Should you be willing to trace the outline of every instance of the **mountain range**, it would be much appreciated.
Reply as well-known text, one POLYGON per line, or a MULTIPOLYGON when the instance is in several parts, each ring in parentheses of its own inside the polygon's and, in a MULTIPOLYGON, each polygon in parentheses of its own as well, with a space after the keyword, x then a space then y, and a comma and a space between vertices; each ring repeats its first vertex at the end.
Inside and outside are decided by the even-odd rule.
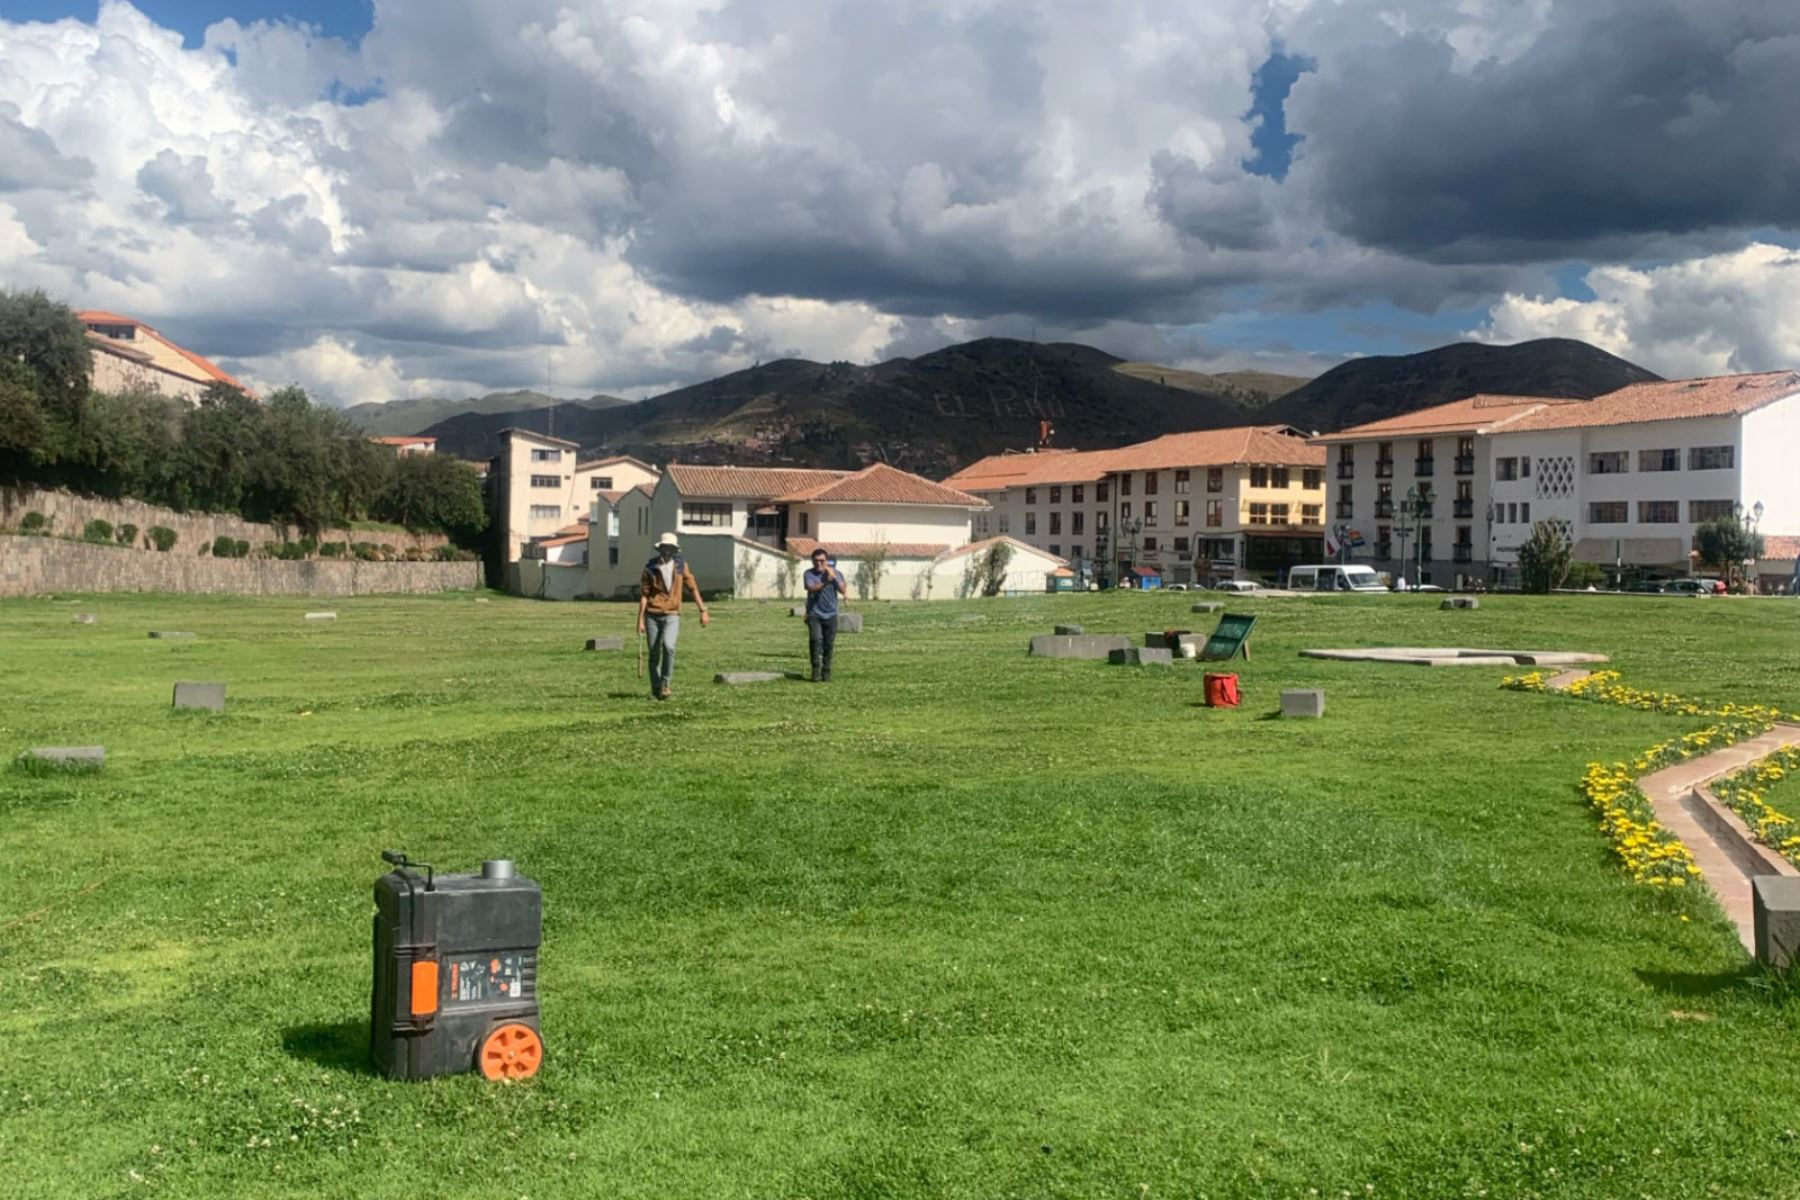
POLYGON ((1089 449, 1117 446, 1166 433, 1253 423, 1287 423, 1327 431, 1481 392, 1588 397, 1657 376, 1578 340, 1548 339, 1507 346, 1461 343, 1415 354, 1351 360, 1311 380, 1252 371, 1211 375, 1122 359, 1085 345, 987 338, 870 366, 791 359, 770 362, 635 403, 600 395, 587 400, 556 400, 535 392, 498 393, 471 400, 409 400, 345 410, 371 431, 435 435, 440 451, 478 460, 498 452, 500 430, 519 426, 578 442, 585 458, 623 452, 653 462, 779 464, 850 468, 879 460, 938 479, 985 454, 1037 445, 1046 422, 1053 446, 1089 449))

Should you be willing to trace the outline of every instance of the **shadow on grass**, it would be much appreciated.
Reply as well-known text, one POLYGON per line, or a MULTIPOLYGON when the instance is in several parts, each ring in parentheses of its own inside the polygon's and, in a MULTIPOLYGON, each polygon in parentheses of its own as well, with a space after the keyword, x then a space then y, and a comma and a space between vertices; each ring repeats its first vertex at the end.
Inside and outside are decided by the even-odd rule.
POLYGON ((1800 976, 1793 968, 1775 969, 1760 963, 1751 963, 1731 971, 1708 973, 1671 972, 1638 969, 1635 973, 1641 982, 1666 995, 1690 999, 1707 998, 1737 998, 1778 1006, 1800 1003, 1800 976))
POLYGON ((366 1075, 376 1074, 370 1059, 369 1026, 365 1019, 330 1023, 316 1023, 286 1028, 282 1034, 282 1048, 286 1054, 326 1068, 366 1075))

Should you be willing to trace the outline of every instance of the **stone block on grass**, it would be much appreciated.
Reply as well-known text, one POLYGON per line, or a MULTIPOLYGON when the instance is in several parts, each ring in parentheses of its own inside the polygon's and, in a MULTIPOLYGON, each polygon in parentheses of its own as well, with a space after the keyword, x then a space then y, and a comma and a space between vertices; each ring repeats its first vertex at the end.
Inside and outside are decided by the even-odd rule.
POLYGON ((1191 612, 1198 614, 1208 614, 1222 611, 1224 607, 1223 602, 1199 602, 1191 605, 1191 612))
POLYGON ((1172 666, 1174 661, 1173 651, 1161 648, 1140 648, 1130 646, 1109 651, 1109 662, 1115 665, 1161 665, 1172 666))
POLYGON ((172 707, 177 710, 194 709, 221 713, 225 711, 227 686, 225 682, 201 682, 179 681, 174 684, 172 707))
POLYGON ((610 637, 598 637, 587 639, 584 647, 584 651, 621 651, 624 647, 624 640, 622 636, 612 636, 610 637))
POLYGON ((1147 631, 1144 636, 1144 648, 1151 648, 1176 650, 1182 637, 1191 636, 1192 631, 1184 630, 1147 631), (1173 639, 1168 635, 1174 634, 1173 639))
POLYGON ((168 640, 173 639, 192 639, 196 637, 196 633, 183 631, 150 631, 147 636, 152 639, 168 640))
POLYGON ((840 610, 837 628, 838 634, 863 632, 863 614, 859 612, 845 612, 840 610))
POLYGON ((806 607, 803 605, 795 605, 790 608, 790 616, 798 618, 806 616, 806 607))
POLYGON ((105 749, 101 746, 44 746, 31 748, 21 757, 33 762, 55 768, 71 770, 99 770, 105 764, 105 749))
POLYGON ((785 678, 782 672, 758 671, 745 671, 743 672, 721 672, 715 675, 715 683, 720 684, 738 685, 777 681, 785 678))
POLYGON ((97 623, 98 619, 97 614, 87 613, 78 613, 73 615, 73 623, 80 624, 92 624, 97 623))
POLYGON ((959 623, 967 625, 972 624, 985 623, 988 618, 986 614, 972 613, 966 613, 960 615, 958 619, 959 623))
POLYGON ((1800 957, 1800 877, 1776 875, 1752 876, 1753 900, 1753 941, 1756 961, 1778 968, 1785 968, 1800 957))
POLYGON ((1473 609, 1479 609, 1479 599, 1471 596, 1455 596, 1444 599, 1440 605, 1440 610, 1473 609))
POLYGON ((1054 634, 1058 636, 1078 636, 1084 634, 1084 627, 1079 624, 1059 624, 1054 627, 1054 634))
POLYGON ((1323 689, 1284 689, 1281 693, 1281 713, 1284 718, 1319 718, 1323 716, 1325 705, 1325 694, 1323 689))
POLYGON ((1068 635, 1040 634, 1030 638, 1029 655, 1036 657, 1095 660, 1106 660, 1111 650, 1128 648, 1131 640, 1125 635, 1068 635))
POLYGON ((311 622, 329 622, 334 621, 338 618, 336 612, 326 611, 309 612, 304 615, 304 620, 311 622))

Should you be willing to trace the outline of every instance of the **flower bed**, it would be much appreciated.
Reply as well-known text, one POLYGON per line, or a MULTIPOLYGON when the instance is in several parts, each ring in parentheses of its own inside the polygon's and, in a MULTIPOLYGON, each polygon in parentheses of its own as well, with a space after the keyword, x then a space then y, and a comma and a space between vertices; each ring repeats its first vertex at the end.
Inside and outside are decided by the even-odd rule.
MULTIPOLYGON (((1644 774, 1760 735, 1783 716, 1773 707, 1726 704, 1712 708, 1672 693, 1647 691, 1623 685, 1617 671, 1597 671, 1563 689, 1550 689, 1546 672, 1536 671, 1502 680, 1502 689, 1561 694, 1576 699, 1674 715, 1713 717, 1713 724, 1651 746, 1633 757, 1630 763, 1589 763, 1579 789, 1599 815, 1604 831, 1633 881, 1661 888, 1685 887, 1689 879, 1701 874, 1686 846, 1656 820, 1653 806, 1636 781, 1644 774)), ((1800 836, 1794 837, 1795 849, 1800 852, 1800 836)))
POLYGON ((1776 851, 1793 863, 1800 867, 1800 823, 1768 805, 1765 792, 1770 786, 1800 772, 1800 747, 1787 747, 1713 783, 1710 790, 1725 805, 1742 818, 1757 839, 1776 851))

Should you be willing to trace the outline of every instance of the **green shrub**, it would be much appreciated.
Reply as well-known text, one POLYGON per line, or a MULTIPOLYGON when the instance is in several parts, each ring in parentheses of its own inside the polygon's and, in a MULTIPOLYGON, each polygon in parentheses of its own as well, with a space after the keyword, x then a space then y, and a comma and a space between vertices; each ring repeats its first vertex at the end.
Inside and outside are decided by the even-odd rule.
POLYGON ((343 541, 333 541, 319 544, 318 552, 321 557, 333 559, 345 557, 348 552, 348 544, 343 541))
POLYGON ((393 545, 384 543, 378 547, 379 561, 393 561, 398 557, 398 553, 393 545))
POLYGON ((84 541, 95 543, 108 544, 112 542, 114 537, 114 526, 108 521, 96 518, 88 521, 84 527, 82 537, 84 541))
POLYGON ((352 553, 359 561, 377 561, 379 549, 374 543, 364 541, 354 543, 351 548, 352 553))
POLYGON ((148 534, 157 552, 168 552, 174 547, 178 539, 176 532, 168 527, 160 526, 154 526, 149 529, 148 534))
POLYGON ((139 531, 138 527, 130 523, 122 523, 117 527, 116 538, 120 545, 135 546, 139 531))
POLYGON ((309 557, 317 552, 319 544, 316 538, 304 537, 297 543, 300 553, 300 557, 309 557))
POLYGON ((455 547, 446 544, 436 547, 433 553, 436 560, 440 562, 457 561, 457 551, 455 547))
POLYGON ((269 543, 265 549, 268 556, 283 561, 298 561, 307 557, 307 552, 302 543, 294 542, 284 542, 280 543, 269 543))
POLYGON ((248 541, 239 539, 233 543, 234 557, 242 559, 248 557, 250 551, 250 547, 248 541))
POLYGON ((235 544, 234 540, 224 535, 219 535, 214 540, 211 546, 211 554, 217 558, 229 558, 234 557, 235 544))
POLYGON ((50 525, 49 520, 40 512, 34 510, 26 513, 21 522, 21 530, 28 534, 43 534, 48 532, 50 525))

